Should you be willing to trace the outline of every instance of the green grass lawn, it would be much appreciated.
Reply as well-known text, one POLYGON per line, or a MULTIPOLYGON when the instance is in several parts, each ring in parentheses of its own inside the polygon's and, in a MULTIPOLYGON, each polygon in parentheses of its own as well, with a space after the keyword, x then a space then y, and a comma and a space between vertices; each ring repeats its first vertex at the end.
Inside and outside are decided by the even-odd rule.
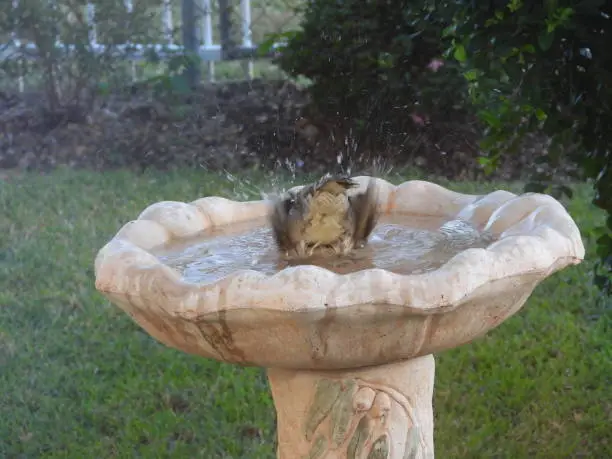
MULTIPOLYGON (((0 181, 0 458, 271 458, 275 457, 275 416, 263 369, 244 369, 183 354, 158 344, 131 321, 129 317, 95 291, 93 265, 95 254, 123 224, 137 216, 147 205, 160 200, 190 201, 208 194, 252 199, 258 193, 258 183, 271 183, 262 176, 249 181, 216 179, 200 171, 134 174, 128 172, 100 173, 62 171, 47 175, 26 175, 0 181)), ((591 285, 592 260, 579 265, 556 274, 539 286, 522 311, 481 340, 437 356, 437 380, 435 396, 437 458, 612 458, 612 376, 611 309, 591 285)), ((589 203, 589 187, 576 186, 576 196, 566 205, 585 235, 603 219, 589 203)), ((484 192, 500 187, 519 192, 518 184, 442 183, 457 191, 484 192)), ((593 243, 585 237, 589 256, 593 258, 593 243)))

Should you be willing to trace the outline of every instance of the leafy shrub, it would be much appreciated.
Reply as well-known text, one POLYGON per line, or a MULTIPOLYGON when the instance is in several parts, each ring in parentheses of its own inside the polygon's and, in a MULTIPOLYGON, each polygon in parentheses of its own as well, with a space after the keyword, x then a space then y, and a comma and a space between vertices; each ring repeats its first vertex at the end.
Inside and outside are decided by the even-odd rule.
POLYGON ((465 83, 456 70, 456 64, 447 62, 440 67, 442 50, 439 36, 446 25, 425 1, 410 1, 314 0, 307 3, 303 12, 302 30, 292 33, 277 62, 289 75, 306 77, 313 82, 310 91, 317 110, 325 116, 349 123, 355 128, 367 131, 368 135, 378 135, 381 141, 391 133, 403 131, 412 111, 429 113, 433 110, 446 115, 464 110, 465 83))
POLYGON ((151 27, 153 16, 152 8, 141 2, 136 2, 132 11, 128 11, 123 3, 110 0, 95 1, 95 30, 87 18, 87 2, 80 0, 61 0, 50 2, 46 0, 22 0, 4 8, 0 14, 0 42, 8 44, 0 52, 0 74, 14 80, 22 78, 44 89, 45 103, 50 120, 60 123, 68 116, 72 122, 84 121, 87 113, 93 106, 97 96, 108 86, 109 82, 118 79, 123 83, 130 78, 126 59, 131 48, 122 46, 126 43, 151 43, 159 36, 155 27, 151 27))
MULTIPOLYGON (((605 229, 601 227, 597 234, 598 250, 601 260, 596 282, 607 291, 612 293, 612 156, 610 149, 612 142, 612 51, 609 46, 612 35, 612 3, 602 0, 564 0, 552 1, 520 0, 499 1, 483 3, 456 2, 461 6, 452 10, 453 26, 446 31, 452 40, 451 52, 463 65, 474 101, 481 108, 479 115, 487 127, 487 136, 483 142, 483 148, 491 154, 483 161, 492 168, 500 156, 509 153, 527 133, 540 129, 553 140, 543 162, 554 166, 563 158, 571 158, 581 169, 583 177, 594 179, 596 192, 593 203, 609 214, 605 229)), ((561 183, 555 184, 554 167, 548 167, 548 173, 537 172, 528 187, 528 191, 571 191, 561 183)))

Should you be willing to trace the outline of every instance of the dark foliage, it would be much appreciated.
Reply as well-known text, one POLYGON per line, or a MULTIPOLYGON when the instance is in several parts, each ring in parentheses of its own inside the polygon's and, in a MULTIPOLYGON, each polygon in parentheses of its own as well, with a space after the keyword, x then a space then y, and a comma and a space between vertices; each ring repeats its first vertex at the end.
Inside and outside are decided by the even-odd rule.
POLYGON ((528 1, 512 0, 483 3, 455 2, 454 27, 449 33, 453 40, 452 49, 456 58, 464 64, 481 109, 480 116, 488 127, 488 137, 485 141, 492 155, 487 159, 493 163, 502 153, 512 153, 512 140, 519 139, 526 133, 540 130, 553 140, 543 161, 552 167, 533 175, 528 191, 572 192, 555 178, 555 166, 564 158, 569 158, 580 167, 583 178, 594 179, 595 189, 594 204, 608 213, 607 226, 597 233, 598 253, 601 258, 596 279, 599 286, 610 294, 612 290, 612 157, 609 150, 612 143, 612 50, 609 45, 612 35, 612 2, 601 0, 528 1))
POLYGON ((440 34, 447 25, 424 1, 387 1, 379 2, 356 0, 337 1, 333 0, 315 0, 305 6, 302 30, 294 33, 277 61, 283 69, 292 75, 302 75, 313 81, 310 92, 317 111, 337 124, 347 124, 356 137, 365 132, 369 142, 379 148, 385 148, 411 128, 411 113, 436 113, 440 122, 460 116, 464 110, 465 83, 459 76, 456 63, 449 63, 433 70, 431 64, 440 58, 443 51, 440 34))

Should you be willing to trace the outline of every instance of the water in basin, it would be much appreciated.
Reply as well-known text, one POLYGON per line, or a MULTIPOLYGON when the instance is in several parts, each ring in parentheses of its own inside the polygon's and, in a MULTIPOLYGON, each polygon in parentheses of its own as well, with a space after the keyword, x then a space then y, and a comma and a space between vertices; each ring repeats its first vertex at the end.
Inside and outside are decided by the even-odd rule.
POLYGON ((280 257, 275 248, 271 231, 264 219, 218 228, 202 236, 171 243, 154 250, 154 254, 165 264, 179 271, 186 281, 197 283, 214 282, 239 270, 250 269, 267 274, 273 274, 290 265, 309 264, 320 266, 341 274, 372 268, 379 268, 402 274, 417 274, 437 269, 458 253, 469 248, 477 247, 484 248, 495 240, 493 236, 479 231, 468 222, 457 220, 447 221, 430 217, 400 216, 382 217, 370 237, 368 245, 345 256, 315 257, 304 260, 287 262, 280 257))

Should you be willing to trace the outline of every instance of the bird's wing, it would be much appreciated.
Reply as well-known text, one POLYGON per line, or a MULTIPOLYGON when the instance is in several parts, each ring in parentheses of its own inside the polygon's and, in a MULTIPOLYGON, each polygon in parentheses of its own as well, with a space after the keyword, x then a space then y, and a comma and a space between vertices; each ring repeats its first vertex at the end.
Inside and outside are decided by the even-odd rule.
POLYGON ((377 223, 379 218, 379 213, 377 205, 377 189, 374 180, 370 180, 368 184, 367 189, 363 192, 349 197, 349 203, 353 218, 353 237, 357 243, 365 242, 373 230, 377 223))
POLYGON ((288 198, 283 199, 278 198, 273 201, 273 208, 270 217, 270 223, 274 239, 279 249, 284 251, 292 249, 293 244, 288 226, 288 198))

